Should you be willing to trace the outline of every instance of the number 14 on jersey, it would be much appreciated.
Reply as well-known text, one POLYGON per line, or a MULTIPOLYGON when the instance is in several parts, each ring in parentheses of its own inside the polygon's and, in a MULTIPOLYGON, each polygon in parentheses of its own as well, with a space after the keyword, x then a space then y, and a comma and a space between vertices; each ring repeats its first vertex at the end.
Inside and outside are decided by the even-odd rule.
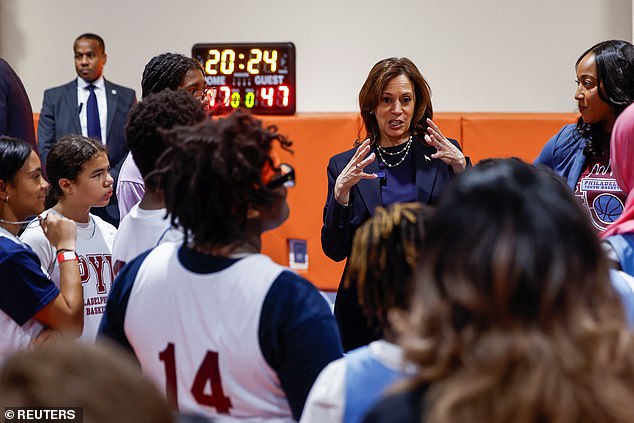
MULTIPOLYGON (((193 381, 192 380, 190 391, 197 403, 215 408, 219 414, 230 414, 229 411, 233 406, 229 397, 225 396, 222 385, 218 362, 218 353, 213 351, 207 351, 200 364, 193 381), (208 385, 210 390, 205 389, 208 385)), ((170 404, 174 409, 178 410, 178 386, 176 364, 176 350, 173 343, 168 343, 165 349, 158 354, 159 358, 164 364, 166 380, 166 396, 170 404)))

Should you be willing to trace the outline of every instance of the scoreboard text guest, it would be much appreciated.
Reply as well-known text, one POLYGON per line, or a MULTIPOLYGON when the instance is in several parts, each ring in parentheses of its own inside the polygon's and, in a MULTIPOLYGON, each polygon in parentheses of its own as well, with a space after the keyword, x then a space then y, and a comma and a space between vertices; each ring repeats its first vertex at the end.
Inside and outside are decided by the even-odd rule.
POLYGON ((295 68, 295 47, 293 43, 248 43, 196 44, 192 49, 192 56, 200 62, 203 67, 208 88, 206 93, 211 110, 221 112, 242 107, 256 114, 277 114, 286 115, 295 113, 296 105, 295 68))

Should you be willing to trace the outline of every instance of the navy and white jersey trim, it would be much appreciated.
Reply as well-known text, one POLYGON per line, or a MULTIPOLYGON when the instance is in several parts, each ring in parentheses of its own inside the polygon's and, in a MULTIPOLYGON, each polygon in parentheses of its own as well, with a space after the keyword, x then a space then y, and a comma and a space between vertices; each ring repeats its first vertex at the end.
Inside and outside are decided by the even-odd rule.
POLYGON ((114 281, 107 301, 106 310, 102 318, 98 333, 100 337, 109 338, 123 347, 134 353, 134 352, 124 332, 124 326, 125 314, 131 292, 137 272, 145 259, 152 250, 148 250, 127 264, 118 274, 114 281))
MULTIPOLYGON (((148 304, 148 295, 153 298, 159 290, 173 296, 190 295, 205 284, 216 289, 206 305, 204 301, 191 302, 192 315, 184 317, 183 302, 168 321, 190 332, 201 323, 205 310, 221 307, 220 303, 235 301, 235 307, 251 307, 251 311, 256 311, 254 323, 253 358, 269 366, 279 380, 278 389, 264 381, 266 371, 251 378, 251 388, 241 384, 242 376, 229 375, 241 364, 236 361, 244 352, 229 354, 232 358, 219 364, 226 396, 233 398, 233 412, 257 413, 260 406, 267 413, 283 412, 284 408, 298 421, 309 391, 319 372, 330 362, 341 357, 342 353, 337 326, 327 303, 310 282, 272 262, 264 256, 256 255, 238 259, 205 255, 188 247, 163 244, 129 262, 120 272, 114 282, 100 329, 100 334, 113 340, 134 352, 144 368, 158 373, 158 383, 165 383, 160 373, 164 362, 147 365, 142 357, 156 357, 163 347, 162 340, 157 340, 156 350, 147 350, 148 342, 156 342, 147 332, 163 330, 151 321, 156 314, 148 304), (256 398, 259 392, 268 403, 245 405, 240 399, 256 398), (281 388, 281 399, 289 405, 280 404, 276 391, 281 388), (247 395, 244 389, 254 389, 255 397, 247 395), (259 306, 252 301, 259 294, 262 298, 259 306), (134 307, 144 308, 140 314, 134 307), (144 328, 137 327, 143 321, 144 328), (265 274, 270 275, 267 283, 265 274)), ((203 342, 205 331, 227 331, 223 342, 228 342, 240 333, 248 334, 244 326, 248 312, 245 308, 244 319, 229 321, 217 319, 217 327, 201 326, 197 333, 201 334, 192 343, 203 342)), ((186 346, 187 338, 174 342, 179 354, 193 352, 196 345, 186 346)), ((226 352, 221 343, 214 347, 207 345, 204 349, 217 351, 221 359, 226 352)), ((186 336, 181 329, 178 334, 186 336)), ((243 343, 251 345, 246 338, 243 343)), ((181 396, 178 401, 187 401, 181 396)))
POLYGON ((268 292, 263 305, 258 333, 260 346, 267 362, 278 374, 282 387, 285 392, 295 419, 299 420, 305 402, 311 387, 321 370, 330 362, 341 357, 342 353, 337 325, 326 301, 311 283, 294 273, 287 270, 279 275, 268 292))
POLYGON ((11 240, 4 236, 0 236, 0 273, 2 280, 0 284, 0 308, 20 326, 24 324, 58 295, 59 291, 50 279, 41 271, 39 259, 31 249, 11 240))

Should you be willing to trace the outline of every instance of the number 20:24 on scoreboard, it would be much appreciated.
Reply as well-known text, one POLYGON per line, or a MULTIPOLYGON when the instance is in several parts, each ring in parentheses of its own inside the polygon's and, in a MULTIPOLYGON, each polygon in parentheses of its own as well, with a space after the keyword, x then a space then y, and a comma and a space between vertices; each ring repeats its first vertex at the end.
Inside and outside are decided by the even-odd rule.
POLYGON ((295 113, 296 105, 295 60, 295 47, 293 43, 245 43, 195 44, 192 49, 192 57, 200 62, 203 68, 208 88, 206 94, 210 109, 214 112, 220 113, 241 107, 251 111, 255 114, 272 115, 290 115, 295 113))

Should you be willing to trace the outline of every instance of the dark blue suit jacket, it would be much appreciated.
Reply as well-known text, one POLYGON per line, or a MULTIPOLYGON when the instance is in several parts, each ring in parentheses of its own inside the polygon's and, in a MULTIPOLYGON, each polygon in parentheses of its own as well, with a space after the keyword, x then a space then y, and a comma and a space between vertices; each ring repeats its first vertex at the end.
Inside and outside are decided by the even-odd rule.
POLYGON ((5 135, 20 139, 29 142, 34 149, 37 150, 35 136, 32 108, 26 91, 21 81, 16 73, 6 61, 0 58, 0 135, 5 135))
MULTIPOLYGON (((81 134, 77 93, 77 81, 76 79, 67 84, 46 90, 44 96, 38 127, 38 145, 43 168, 45 167, 47 154, 58 138, 68 134, 81 134)), ((111 174, 115 180, 115 186, 121 166, 127 154, 128 150, 125 140, 125 134, 124 130, 129 110, 136 101, 136 95, 134 90, 110 82, 105 79, 105 84, 107 103, 107 119, 106 128, 107 134, 106 143, 111 169, 111 174)))
MULTIPOLYGON (((328 178, 328 195, 324 209, 321 242, 324 253, 334 261, 341 261, 349 256, 356 229, 374 214, 376 207, 382 205, 379 179, 364 179, 351 189, 349 206, 345 207, 339 204, 334 198, 334 186, 337 177, 353 156, 356 148, 347 151, 334 156, 330 159, 327 170, 328 178)), ((415 166, 415 178, 417 193, 417 201, 427 204, 434 204, 447 186, 454 174, 451 168, 440 160, 430 158, 437 150, 423 141, 421 137, 416 137, 412 145, 413 162, 415 166)), ((340 282, 335 304, 335 315, 339 324, 344 350, 347 351, 379 338, 383 335, 367 325, 357 302, 356 286, 346 290, 340 282)), ((374 173, 380 170, 376 160, 364 168, 366 173, 374 173)), ((459 144, 454 139, 450 141, 459 148, 459 144)), ((471 164, 467 158, 467 166, 471 164)))

